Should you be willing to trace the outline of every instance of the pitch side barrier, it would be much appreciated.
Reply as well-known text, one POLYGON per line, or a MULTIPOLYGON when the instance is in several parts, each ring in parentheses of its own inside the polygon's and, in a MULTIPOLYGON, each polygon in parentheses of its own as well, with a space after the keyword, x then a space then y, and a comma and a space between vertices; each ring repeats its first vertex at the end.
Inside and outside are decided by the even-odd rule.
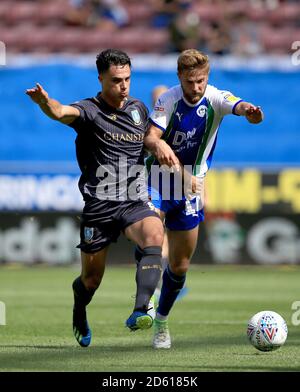
MULTIPOLYGON (((206 196, 206 220, 200 227, 198 246, 193 258, 193 263, 209 263, 224 264, 229 263, 254 264, 277 264, 281 263, 296 264, 300 263, 300 168, 292 167, 279 170, 261 170, 253 168, 236 169, 232 168, 214 169, 209 172, 205 180, 206 196)), ((74 174, 39 174, 6 175, 0 174, 0 263, 19 263, 30 264, 38 262, 53 264, 68 264, 79 261, 80 255, 76 246, 79 241, 80 212, 83 205, 77 186, 78 175, 74 174)), ((131 263, 133 255, 133 245, 121 236, 117 246, 112 245, 109 258, 111 263, 131 263)))

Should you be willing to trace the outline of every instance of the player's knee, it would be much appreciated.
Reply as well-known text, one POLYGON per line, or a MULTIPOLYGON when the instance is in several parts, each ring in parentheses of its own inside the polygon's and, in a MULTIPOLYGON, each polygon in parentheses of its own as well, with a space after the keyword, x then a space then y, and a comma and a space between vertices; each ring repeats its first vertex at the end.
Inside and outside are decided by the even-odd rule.
POLYGON ((174 265, 171 266, 171 269, 174 274, 180 276, 182 276, 186 274, 189 268, 189 259, 187 258, 183 258, 185 259, 182 259, 180 264, 174 265))
POLYGON ((163 237, 163 230, 156 230, 158 231, 154 231, 151 233, 147 234, 146 238, 144 240, 144 244, 143 248, 151 246, 157 246, 162 247, 164 235, 163 237))

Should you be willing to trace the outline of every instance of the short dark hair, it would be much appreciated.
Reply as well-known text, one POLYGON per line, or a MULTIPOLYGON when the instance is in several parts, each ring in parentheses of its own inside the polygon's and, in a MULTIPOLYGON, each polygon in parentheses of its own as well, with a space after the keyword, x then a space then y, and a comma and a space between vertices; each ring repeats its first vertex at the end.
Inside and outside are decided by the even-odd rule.
POLYGON ((131 66, 131 61, 128 55, 124 52, 120 50, 114 49, 107 49, 98 54, 96 58, 96 63, 97 69, 99 74, 103 73, 107 71, 111 65, 123 65, 121 66, 129 65, 130 68, 131 66))

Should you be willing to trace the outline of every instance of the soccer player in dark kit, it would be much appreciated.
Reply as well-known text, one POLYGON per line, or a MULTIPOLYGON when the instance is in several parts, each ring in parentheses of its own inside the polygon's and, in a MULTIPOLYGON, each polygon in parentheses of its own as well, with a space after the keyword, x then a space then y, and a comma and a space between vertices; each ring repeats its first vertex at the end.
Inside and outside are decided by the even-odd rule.
POLYGON ((81 220, 80 243, 82 266, 81 274, 72 284, 74 295, 73 322, 74 335, 81 346, 86 347, 91 343, 91 330, 87 321, 86 308, 100 284, 104 273, 107 253, 110 243, 116 241, 121 232, 137 245, 136 296, 133 312, 127 320, 125 325, 131 330, 151 328, 153 322, 152 318, 147 312, 150 298, 153 294, 161 274, 161 250, 163 238, 163 224, 148 201, 143 174, 144 164, 143 138, 148 126, 148 111, 143 103, 129 96, 131 69, 131 61, 127 54, 118 50, 108 49, 99 54, 96 61, 98 77, 103 90, 94 97, 82 100, 69 105, 63 105, 50 97, 39 83, 33 88, 26 90, 26 94, 35 102, 48 117, 70 126, 77 132, 76 145, 77 160, 82 173, 79 182, 79 187, 85 203, 81 220))

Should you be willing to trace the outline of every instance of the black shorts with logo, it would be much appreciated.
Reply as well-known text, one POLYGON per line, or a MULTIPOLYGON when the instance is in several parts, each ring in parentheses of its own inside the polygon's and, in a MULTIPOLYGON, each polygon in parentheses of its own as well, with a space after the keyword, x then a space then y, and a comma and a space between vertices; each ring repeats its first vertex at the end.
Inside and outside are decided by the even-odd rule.
POLYGON ((112 242, 116 242, 121 232, 125 230, 130 225, 147 217, 152 216, 160 218, 154 210, 153 203, 139 200, 137 201, 119 201, 99 200, 95 199, 85 203, 81 219, 80 235, 81 243, 76 247, 87 253, 94 253, 106 247, 112 242))

